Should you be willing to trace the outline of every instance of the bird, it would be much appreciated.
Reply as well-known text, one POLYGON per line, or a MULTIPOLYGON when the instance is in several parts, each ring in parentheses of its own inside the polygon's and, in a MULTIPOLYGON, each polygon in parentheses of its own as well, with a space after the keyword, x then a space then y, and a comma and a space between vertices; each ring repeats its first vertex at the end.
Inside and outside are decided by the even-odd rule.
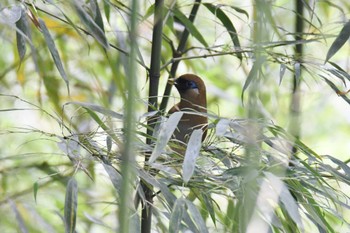
MULTIPOLYGON (((184 74, 179 77, 173 81, 176 88, 179 93, 181 98, 180 102, 174 105, 168 112, 169 115, 176 112, 181 111, 185 112, 177 125, 177 129, 174 131, 173 138, 174 139, 184 145, 187 143, 192 132, 196 129, 203 129, 202 142, 206 137, 207 133, 208 117, 205 115, 207 111, 206 86, 201 78, 194 74, 184 74), (186 112, 195 112, 192 114, 186 112)), ((183 150, 174 150, 182 154, 183 150)))

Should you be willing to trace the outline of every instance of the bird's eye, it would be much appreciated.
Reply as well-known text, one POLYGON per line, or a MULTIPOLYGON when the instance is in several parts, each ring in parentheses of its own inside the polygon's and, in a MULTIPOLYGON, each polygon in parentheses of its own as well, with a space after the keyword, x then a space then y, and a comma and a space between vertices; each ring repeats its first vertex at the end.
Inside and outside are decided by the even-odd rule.
POLYGON ((198 87, 196 83, 192 81, 188 81, 187 84, 188 88, 189 88, 193 89, 198 88, 198 87))

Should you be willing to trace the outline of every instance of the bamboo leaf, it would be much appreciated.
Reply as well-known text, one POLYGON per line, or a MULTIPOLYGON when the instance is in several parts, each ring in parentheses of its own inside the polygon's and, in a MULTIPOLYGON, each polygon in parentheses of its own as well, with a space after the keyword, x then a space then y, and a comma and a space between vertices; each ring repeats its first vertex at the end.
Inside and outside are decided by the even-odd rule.
POLYGON ((205 233, 209 233, 209 232, 203 219, 200 213, 197 208, 193 203, 188 200, 185 200, 187 208, 188 208, 188 212, 189 212, 191 217, 194 221, 198 228, 198 232, 205 233))
POLYGON ((283 79, 286 69, 286 65, 282 63, 280 66, 279 79, 280 77, 279 81, 279 85, 281 85, 283 79))
POLYGON ((215 226, 216 224, 216 217, 214 208, 213 201, 210 196, 206 193, 201 193, 202 199, 206 208, 209 213, 210 216, 214 224, 215 226))
POLYGON ((70 92, 69 89, 69 83, 68 78, 65 71, 62 63, 57 49, 55 45, 54 41, 49 32, 44 21, 43 20, 39 18, 39 24, 42 31, 44 35, 45 40, 53 59, 56 66, 61 76, 65 82, 67 87, 68 93, 70 92))
MULTIPOLYGON (((225 12, 220 9, 220 7, 214 5, 209 3, 204 3, 203 5, 207 7, 207 9, 219 19, 225 27, 229 34, 231 38, 233 44, 236 48, 240 48, 241 47, 240 44, 239 39, 237 35, 237 31, 229 18, 225 13, 225 12)), ((237 53, 237 57, 241 60, 242 60, 242 55, 241 53, 237 53)))
POLYGON ((190 33, 193 36, 200 42, 203 46, 208 47, 208 45, 201 33, 200 33, 194 25, 182 12, 177 9, 173 9, 173 12, 175 15, 181 22, 190 33))
POLYGON ((115 189, 117 190, 118 194, 120 193, 122 185, 122 177, 118 172, 113 166, 107 164, 103 164, 104 168, 106 171, 115 189))
POLYGON ((33 189, 34 199, 36 203, 37 201, 37 195, 39 187, 38 182, 35 182, 33 185, 33 189))
POLYGON ((94 38, 106 49, 110 48, 109 47, 109 44, 106 37, 104 32, 103 31, 99 26, 92 18, 83 8, 77 0, 74 0, 73 2, 73 6, 79 17, 82 22, 89 31, 94 38))
POLYGON ((104 33, 105 33, 103 20, 102 17, 100 9, 96 0, 90 0, 90 5, 94 18, 95 22, 99 27, 102 31, 104 33))
POLYGON ((73 104, 78 105, 80 106, 91 110, 102 114, 106 116, 109 116, 118 119, 123 119, 123 115, 114 111, 105 108, 99 105, 94 104, 90 103, 88 103, 72 101, 73 102, 69 102, 66 104, 73 104))
POLYGON ((183 165, 183 180, 186 184, 189 181, 193 174, 195 169, 196 159, 199 155, 201 146, 201 143, 203 131, 201 129, 197 129, 192 132, 192 133, 190 137, 186 151, 184 160, 183 165))
POLYGON ((325 62, 326 64, 330 58, 334 56, 350 37, 350 21, 348 21, 344 26, 335 40, 328 51, 327 54, 325 62))
POLYGON ((244 10, 241 8, 230 5, 231 8, 240 13, 246 15, 247 18, 249 18, 249 16, 248 12, 244 10))
POLYGON ((26 44, 25 35, 27 35, 28 27, 25 11, 21 8, 21 15, 20 19, 16 22, 16 27, 17 27, 19 31, 16 31, 16 34, 17 50, 18 51, 20 58, 21 63, 26 53, 26 44))
POLYGON ((162 123, 160 127, 159 137, 158 135, 157 140, 157 141, 154 149, 151 156, 150 157, 149 162, 150 164, 154 162, 161 154, 164 150, 173 133, 177 126, 183 114, 183 112, 176 112, 172 114, 171 114, 167 121, 162 123))
POLYGON ((110 6, 111 4, 109 0, 105 0, 103 1, 104 9, 105 16, 108 22, 110 21, 110 6))
POLYGON ((242 103, 243 102, 245 90, 247 89, 253 80, 257 79, 258 72, 261 68, 262 64, 264 63, 265 59, 259 59, 255 61, 251 70, 249 73, 247 78, 244 84, 241 96, 242 103))
POLYGON ((10 206, 15 214, 15 218, 16 218, 19 229, 21 233, 29 233, 29 231, 25 224, 25 222, 23 218, 23 217, 19 211, 15 202, 10 199, 9 202, 10 206))
POLYGON ((15 6, 17 5, 10 7, 6 7, 2 9, 1 8, 0 15, 0 23, 11 25, 15 24, 19 19, 20 21, 22 9, 20 6, 15 6))
POLYGON ((176 233, 180 232, 181 227, 181 223, 185 210, 186 201, 182 198, 178 198, 180 199, 177 199, 174 205, 173 211, 171 213, 169 224, 169 233, 176 233))
POLYGON ((65 202, 64 211, 65 231, 67 233, 75 233, 76 224, 77 210, 78 187, 76 180, 72 177, 68 182, 66 191, 65 202))

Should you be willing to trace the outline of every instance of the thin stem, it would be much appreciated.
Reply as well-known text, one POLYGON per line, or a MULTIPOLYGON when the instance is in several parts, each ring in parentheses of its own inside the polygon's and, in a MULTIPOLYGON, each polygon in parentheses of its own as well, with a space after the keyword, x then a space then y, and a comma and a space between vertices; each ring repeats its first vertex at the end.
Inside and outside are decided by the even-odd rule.
MULTIPOLYGON (((163 17, 162 13, 163 13, 164 0, 156 0, 155 3, 154 26, 152 40, 152 49, 150 69, 150 78, 149 91, 148 112, 155 111, 158 107, 158 93, 160 73, 161 52, 162 44, 163 17)), ((143 203, 141 225, 141 233, 150 233, 152 224, 152 212, 153 194, 153 190, 149 187, 142 181, 141 185, 143 190, 145 194, 145 202, 143 203)), ((156 122, 156 118, 150 117, 147 122, 148 127, 147 130, 147 135, 149 135, 146 140, 146 144, 152 144, 152 136, 154 128, 156 122)), ((145 162, 149 159, 150 154, 148 152, 145 156, 145 162)))
MULTIPOLYGON (((296 67, 293 79, 292 96, 290 108, 291 118, 290 132, 294 137, 299 138, 300 136, 300 82, 301 74, 302 70, 299 62, 299 67, 295 66, 296 67)), ((295 32, 296 32, 295 41, 299 41, 303 39, 302 36, 304 25, 304 5, 303 0, 296 0, 295 4, 296 8, 296 17, 295 32)), ((295 58, 298 63, 303 55, 303 43, 299 44, 296 44, 295 49, 295 58)), ((293 153, 297 152, 296 145, 293 148, 293 153)))
POLYGON ((130 196, 133 180, 135 176, 135 172, 133 169, 135 165, 135 153, 136 153, 134 144, 136 136, 135 133, 135 125, 136 117, 135 112, 136 96, 137 78, 136 74, 137 40, 137 24, 138 0, 133 0, 131 4, 132 9, 130 19, 131 26, 130 27, 130 50, 128 64, 128 79, 126 80, 127 84, 128 96, 124 111, 126 116, 124 121, 125 131, 125 145, 121 160, 121 173, 123 177, 120 195, 119 218, 119 232, 129 232, 131 211, 130 211, 133 201, 131 194, 130 196))
MULTIPOLYGON (((182 55, 185 49, 186 44, 189 36, 189 31, 185 28, 184 30, 177 49, 175 53, 174 51, 173 57, 173 61, 172 65, 168 79, 170 78, 174 78, 176 75, 176 73, 179 63, 182 60, 175 60, 176 58, 180 58, 182 55)), ((163 112, 165 111, 169 98, 170 93, 173 85, 171 84, 167 84, 164 92, 162 101, 160 107, 160 111, 163 112)), ((190 14, 189 19, 192 22, 194 22, 196 16, 201 2, 201 0, 196 0, 194 4, 190 14)))

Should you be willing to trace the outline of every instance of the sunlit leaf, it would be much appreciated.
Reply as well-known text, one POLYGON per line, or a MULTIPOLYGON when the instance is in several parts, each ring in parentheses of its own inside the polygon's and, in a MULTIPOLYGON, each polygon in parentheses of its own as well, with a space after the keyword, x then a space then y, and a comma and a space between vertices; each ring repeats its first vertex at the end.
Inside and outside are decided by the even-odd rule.
POLYGON ((265 59, 261 58, 257 60, 256 60, 253 65, 244 84, 241 96, 241 100, 243 103, 244 94, 246 89, 248 88, 252 81, 258 78, 258 73, 261 68, 262 65, 265 61, 265 59))
POLYGON ((102 29, 96 23, 92 18, 84 9, 77 0, 74 0, 73 3, 74 8, 78 15, 80 19, 85 26, 89 31, 88 32, 106 49, 110 48, 109 47, 109 44, 105 35, 102 29))
MULTIPOLYGON (((225 12, 220 9, 220 7, 214 5, 209 3, 204 3, 203 5, 207 7, 207 9, 213 13, 222 23, 224 25, 230 36, 233 44, 236 48, 240 48, 240 44, 236 29, 229 18, 225 13, 225 12)), ((241 60, 242 59, 242 55, 241 53, 237 53, 237 57, 241 60)))
POLYGON ((65 203, 64 208, 65 231, 67 233, 75 233, 76 229, 77 208, 78 192, 78 185, 75 179, 72 177, 68 182, 66 189, 65 203))
POLYGON ((241 8, 230 5, 228 6, 230 7, 236 11, 242 14, 246 15, 247 18, 249 18, 249 16, 248 12, 241 8))
POLYGON ((93 15, 95 22, 103 32, 105 32, 104 27, 103 19, 102 18, 100 9, 96 0, 90 0, 90 4, 93 15))
POLYGON ((286 69, 286 65, 282 63, 280 66, 280 71, 279 75, 280 73, 279 77, 280 77, 279 81, 279 85, 281 85, 283 79, 286 69))
POLYGON ((19 6, 15 5, 11 7, 6 7, 2 9, 1 8, 0 15, 0 23, 11 25, 15 24, 18 20, 20 20, 22 13, 22 8, 19 6))
POLYGON ((17 49, 20 57, 20 61, 22 61, 26 53, 26 42, 25 37, 27 34, 27 28, 28 26, 25 12, 21 7, 21 15, 20 19, 16 22, 16 25, 17 29, 21 32, 16 31, 16 35, 17 49))
POLYGON ((210 216, 212 221, 213 221, 214 225, 216 225, 216 217, 214 208, 213 201, 210 196, 206 193, 201 193, 201 198, 202 196, 203 203, 209 213, 210 216))
POLYGON ((201 129, 197 129, 192 132, 192 133, 189 140, 185 154, 185 156, 183 164, 183 180, 186 184, 189 181, 192 176, 194 172, 196 163, 196 159, 199 155, 200 150, 201 146, 201 143, 203 132, 201 129))
POLYGON ((186 201, 186 205, 188 209, 188 211, 191 217, 194 221, 198 228, 199 232, 204 233, 209 233, 209 232, 203 219, 199 211, 195 205, 191 202, 187 200, 184 201, 186 201))
POLYGON ((143 16, 141 20, 142 21, 146 20, 147 19, 152 15, 154 14, 155 4, 152 4, 146 11, 146 12, 143 16))
POLYGON ((186 203, 184 199, 182 198, 178 198, 180 199, 177 199, 174 205, 174 207, 171 213, 171 215, 169 223, 169 233, 176 233, 180 232, 181 227, 181 223, 185 210, 186 212, 185 207, 186 203))
POLYGON ((193 24, 182 12, 175 8, 174 10, 173 8, 173 12, 175 15, 181 22, 190 33, 193 36, 200 42, 203 46, 208 47, 208 45, 203 36, 193 24))
POLYGON ((123 119, 123 115, 111 110, 95 104, 89 103, 79 102, 74 101, 66 103, 69 104, 75 104, 77 105, 91 110, 102 114, 106 116, 109 116, 118 119, 123 119))
POLYGON ((113 166, 107 164, 103 164, 104 168, 109 176, 110 179, 112 183, 114 188, 120 193, 122 185, 122 177, 118 172, 113 166))
POLYGON ((172 114, 171 114, 167 121, 162 123, 155 147, 149 160, 149 163, 153 163, 161 154, 164 150, 166 146, 177 126, 183 114, 183 112, 176 112, 172 114))
POLYGON ((108 22, 110 21, 110 6, 111 4, 109 0, 105 0, 103 1, 104 9, 105 16, 108 22))
POLYGON ((348 21, 344 26, 335 40, 332 44, 329 50, 328 50, 326 58, 325 63, 336 54, 339 50, 346 42, 349 39, 350 35, 350 21, 348 21))
POLYGON ((56 66, 61 76, 65 82, 67 87, 67 88, 69 94, 69 83, 68 78, 65 71, 62 63, 57 49, 55 45, 54 41, 49 32, 44 21, 43 20, 39 18, 39 24, 42 31, 44 35, 46 43, 48 47, 53 59, 56 66))

